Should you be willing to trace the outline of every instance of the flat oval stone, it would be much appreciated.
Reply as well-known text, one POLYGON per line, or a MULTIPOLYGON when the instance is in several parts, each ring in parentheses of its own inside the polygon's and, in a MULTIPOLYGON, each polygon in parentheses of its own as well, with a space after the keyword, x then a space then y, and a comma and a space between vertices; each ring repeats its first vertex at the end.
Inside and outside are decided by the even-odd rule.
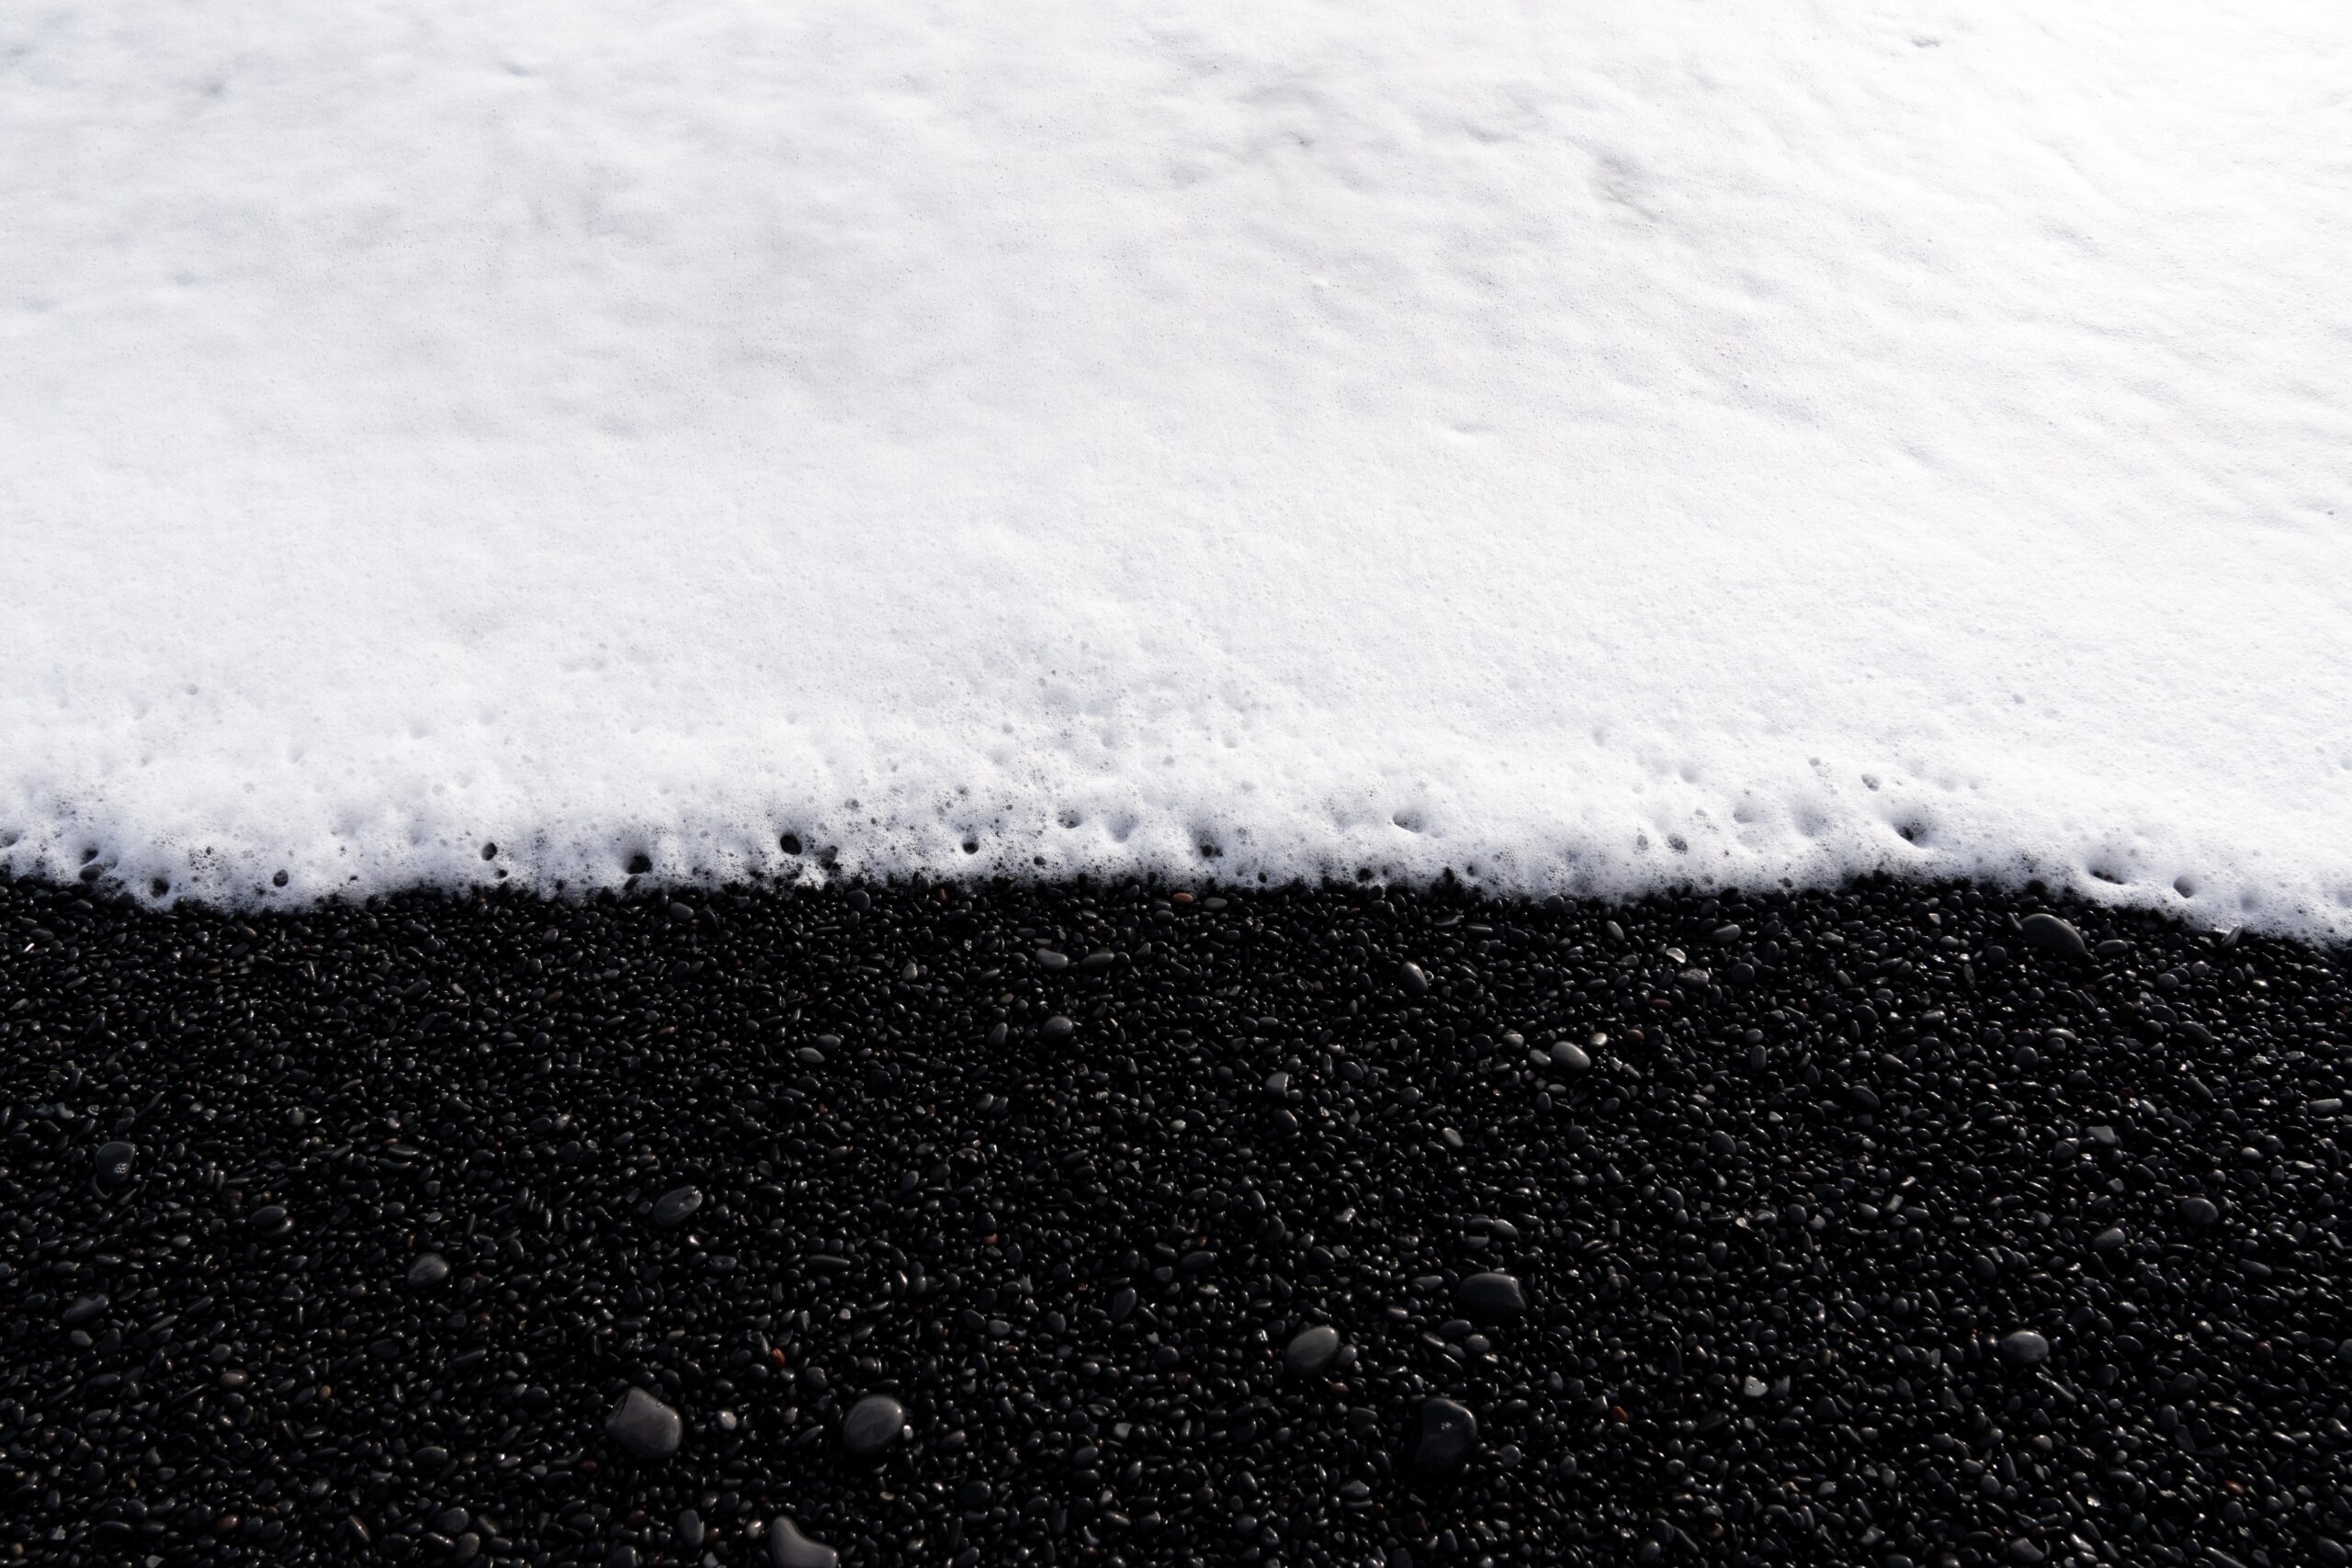
POLYGON ((1330 1325, 1318 1325, 1303 1329, 1291 1338, 1283 1352, 1284 1366, 1290 1372, 1304 1376, 1315 1376, 1329 1367, 1340 1351, 1341 1340, 1339 1331, 1330 1325))
POLYGON ((1518 1316, 1528 1309, 1528 1302, 1520 1281, 1509 1274, 1488 1271, 1467 1276, 1457 1289, 1457 1302, 1465 1314, 1475 1319, 1491 1321, 1518 1316))
POLYGON ((1558 1042, 1550 1047, 1549 1054, 1552 1063, 1562 1071, 1573 1074, 1580 1074, 1591 1068, 1591 1059, 1585 1050, 1570 1042, 1558 1042))
POLYGON ((639 1388, 632 1387, 605 1422, 606 1431, 623 1450, 642 1460, 663 1460, 676 1454, 684 1434, 680 1413, 639 1388))
POLYGON ((2048 1359, 2051 1347, 2045 1337, 2036 1331, 2019 1330, 2002 1337, 1998 1343, 1999 1351, 2005 1360, 2016 1365, 2028 1366, 2041 1365, 2048 1359))
POLYGON ((1418 997, 1428 993, 1430 982, 1426 974, 1417 964, 1407 962, 1400 965, 1399 974, 1401 981, 1408 994, 1418 997))
POLYGON ((791 1517, 778 1515, 771 1523, 767 1536, 770 1560, 775 1568, 838 1568, 839 1555, 834 1548, 804 1536, 791 1517))
POLYGON ((899 1402, 887 1395, 872 1394, 856 1401, 842 1419, 841 1437, 845 1450, 854 1457, 867 1458, 879 1454, 899 1438, 905 1424, 905 1411, 899 1402))
POLYGON ((1450 1399, 1432 1397, 1422 1400, 1408 1425, 1402 1457, 1408 1467, 1425 1476, 1445 1476, 1460 1472, 1477 1445, 1478 1430, 1476 1416, 1464 1406, 1450 1399))
POLYGON ((451 1269, 446 1260, 436 1253, 427 1252, 420 1255, 413 1260, 407 1272, 406 1279, 408 1285, 416 1289, 427 1289, 438 1285, 447 1279, 451 1269))
POLYGON ((654 1203, 651 1214, 652 1222, 656 1227, 664 1230, 674 1229, 683 1224, 699 1210, 705 1200, 699 1190, 691 1186, 684 1186, 662 1194, 654 1203))

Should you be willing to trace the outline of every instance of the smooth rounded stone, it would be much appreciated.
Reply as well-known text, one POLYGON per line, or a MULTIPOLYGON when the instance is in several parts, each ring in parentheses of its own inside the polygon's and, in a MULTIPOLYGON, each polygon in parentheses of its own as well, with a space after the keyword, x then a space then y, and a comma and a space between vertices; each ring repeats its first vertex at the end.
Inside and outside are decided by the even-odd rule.
POLYGON ((676 1519, 675 1531, 679 1545, 685 1550, 692 1551, 702 1546, 706 1534, 705 1525, 699 1514, 694 1507, 681 1509, 676 1519))
POLYGON ((1552 1063, 1561 1070, 1570 1074, 1581 1074, 1589 1070, 1592 1065, 1591 1057, 1584 1049, 1572 1043, 1564 1041, 1554 1043, 1548 1051, 1552 1063))
POLYGON ((616 1543, 609 1551, 605 1560, 605 1568, 639 1568, 639 1556, 633 1545, 625 1541, 616 1543))
POLYGON ((767 1534, 769 1559, 774 1568, 838 1568, 839 1553, 835 1549, 807 1537, 789 1517, 778 1515, 770 1524, 767 1534))
POLYGON ((281 1205, 268 1204, 255 1210, 250 1217, 251 1228, 264 1236, 280 1235, 291 1230, 292 1221, 287 1210, 281 1205))
POLYGON ((702 1206, 705 1201, 704 1195, 698 1189, 689 1185, 677 1188, 663 1193, 654 1202, 651 1213, 651 1223, 661 1230, 673 1230, 685 1224, 702 1206))
POLYGON ((1408 994, 1417 997, 1427 995, 1430 987, 1430 983, 1427 974, 1418 964, 1408 961, 1400 964, 1398 972, 1401 982, 1408 994))
POLYGON ((842 1419, 841 1437, 844 1450, 854 1458, 870 1458, 879 1454, 900 1438, 906 1420, 904 1407, 895 1399, 884 1394, 870 1394, 857 1401, 842 1419))
POLYGON ((1427 1397, 1420 1402, 1408 1421, 1400 1459, 1408 1468, 1426 1477, 1440 1478, 1460 1472, 1478 1444, 1478 1425, 1475 1415, 1464 1404, 1443 1397, 1427 1397))
POLYGON ((681 1446, 684 1424, 678 1412, 640 1388, 630 1387, 616 1408, 605 1418, 605 1432, 625 1450, 641 1460, 665 1460, 675 1454, 681 1446))
POLYGON ((1285 1369, 1295 1375, 1314 1376, 1325 1371, 1337 1357, 1341 1347, 1341 1337, 1336 1327, 1327 1325, 1318 1325, 1303 1329, 1292 1337, 1283 1352, 1285 1369))
POLYGON ((2018 1330, 2003 1336, 1997 1343, 2002 1359, 2014 1366, 2038 1366, 2047 1361, 2052 1349, 2046 1338, 2039 1333, 2031 1330, 2018 1330))
POLYGON ((441 1284, 448 1278, 451 1271, 447 1260, 435 1252, 424 1252, 413 1259, 406 1273, 406 1282, 413 1289, 424 1290, 441 1284))
POLYGON ((2075 957, 2087 957, 2090 950, 2080 931, 2069 922, 2045 911, 2027 915, 2020 923, 2020 937, 2027 945, 2040 951, 2075 957))
POLYGON ((2094 1251, 2098 1253, 2105 1253, 2125 1246, 2127 1239, 2126 1234, 2121 1227, 2110 1227, 2096 1235, 2092 1244, 2094 1251))
POLYGON ((2183 1218, 2192 1224, 2202 1227, 2213 1225, 2220 1220, 2220 1209, 2213 1201, 2202 1196, 2191 1195, 2180 1199, 2178 1210, 2183 1218))
POLYGON ((1066 1042, 1073 1036, 1075 1025, 1068 1017, 1057 1014, 1047 1018, 1040 1027, 1040 1038, 1047 1043, 1058 1043, 1066 1042))
POLYGON ((100 1145, 95 1153, 95 1179, 100 1187, 110 1190, 120 1187, 130 1179, 138 1153, 130 1143, 115 1139, 100 1145))
POLYGON ((1456 1292, 1456 1302, 1466 1315, 1476 1320, 1491 1322, 1516 1317, 1527 1312, 1528 1303, 1521 1282, 1509 1273, 1485 1271, 1464 1277, 1456 1292))

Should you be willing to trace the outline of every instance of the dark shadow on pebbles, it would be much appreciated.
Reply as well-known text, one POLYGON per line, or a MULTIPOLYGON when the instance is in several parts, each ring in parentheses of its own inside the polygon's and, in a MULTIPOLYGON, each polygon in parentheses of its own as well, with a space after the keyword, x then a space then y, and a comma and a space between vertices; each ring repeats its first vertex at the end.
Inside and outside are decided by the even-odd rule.
POLYGON ((1543 907, 1363 886, 1292 892, 1086 886, 662 892, 582 905, 423 896, 266 917, 93 904, 77 886, 0 885, 0 1551, 19 1562, 438 1562, 1157 1564, 2338 1562, 2352 1534, 2352 1264, 2342 1239, 2352 999, 2341 955, 2258 936, 2224 942, 2149 917, 1957 886, 1543 907))

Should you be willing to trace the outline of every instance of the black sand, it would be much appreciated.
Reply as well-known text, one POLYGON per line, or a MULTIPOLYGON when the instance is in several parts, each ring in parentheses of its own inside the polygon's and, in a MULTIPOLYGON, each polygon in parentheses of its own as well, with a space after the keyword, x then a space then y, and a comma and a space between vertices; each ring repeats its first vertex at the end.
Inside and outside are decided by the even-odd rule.
POLYGON ((2344 1246, 2352 998, 2342 954, 2065 905, 2079 953, 2037 897, 1957 886, 1536 908, 1430 891, 919 887, 676 894, 582 905, 424 897, 268 918, 93 904, 79 888, 0 883, 0 1554, 31 1562, 371 1562, 1001 1563, 2341 1563, 2352 1519, 2352 1261, 2344 1246))

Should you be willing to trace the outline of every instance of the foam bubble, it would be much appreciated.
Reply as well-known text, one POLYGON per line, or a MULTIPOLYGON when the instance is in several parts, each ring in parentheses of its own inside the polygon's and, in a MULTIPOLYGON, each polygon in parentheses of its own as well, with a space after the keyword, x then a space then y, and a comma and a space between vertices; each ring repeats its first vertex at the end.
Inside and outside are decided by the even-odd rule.
POLYGON ((2327 7, 1972 8, 1321 6, 688 7, 616 0, 575 11, 416 0, 334 17, 266 0, 240 24, 138 0, 96 14, 0 18, 0 852, 10 865, 110 878, 140 896, 288 900, 422 880, 595 887, 628 875, 1156 869, 1184 876, 1461 875, 1532 890, 1823 878, 1870 866, 2029 876, 2224 921, 2352 931, 2352 612, 2337 367, 2352 345, 2335 103, 2348 35, 2327 7))

